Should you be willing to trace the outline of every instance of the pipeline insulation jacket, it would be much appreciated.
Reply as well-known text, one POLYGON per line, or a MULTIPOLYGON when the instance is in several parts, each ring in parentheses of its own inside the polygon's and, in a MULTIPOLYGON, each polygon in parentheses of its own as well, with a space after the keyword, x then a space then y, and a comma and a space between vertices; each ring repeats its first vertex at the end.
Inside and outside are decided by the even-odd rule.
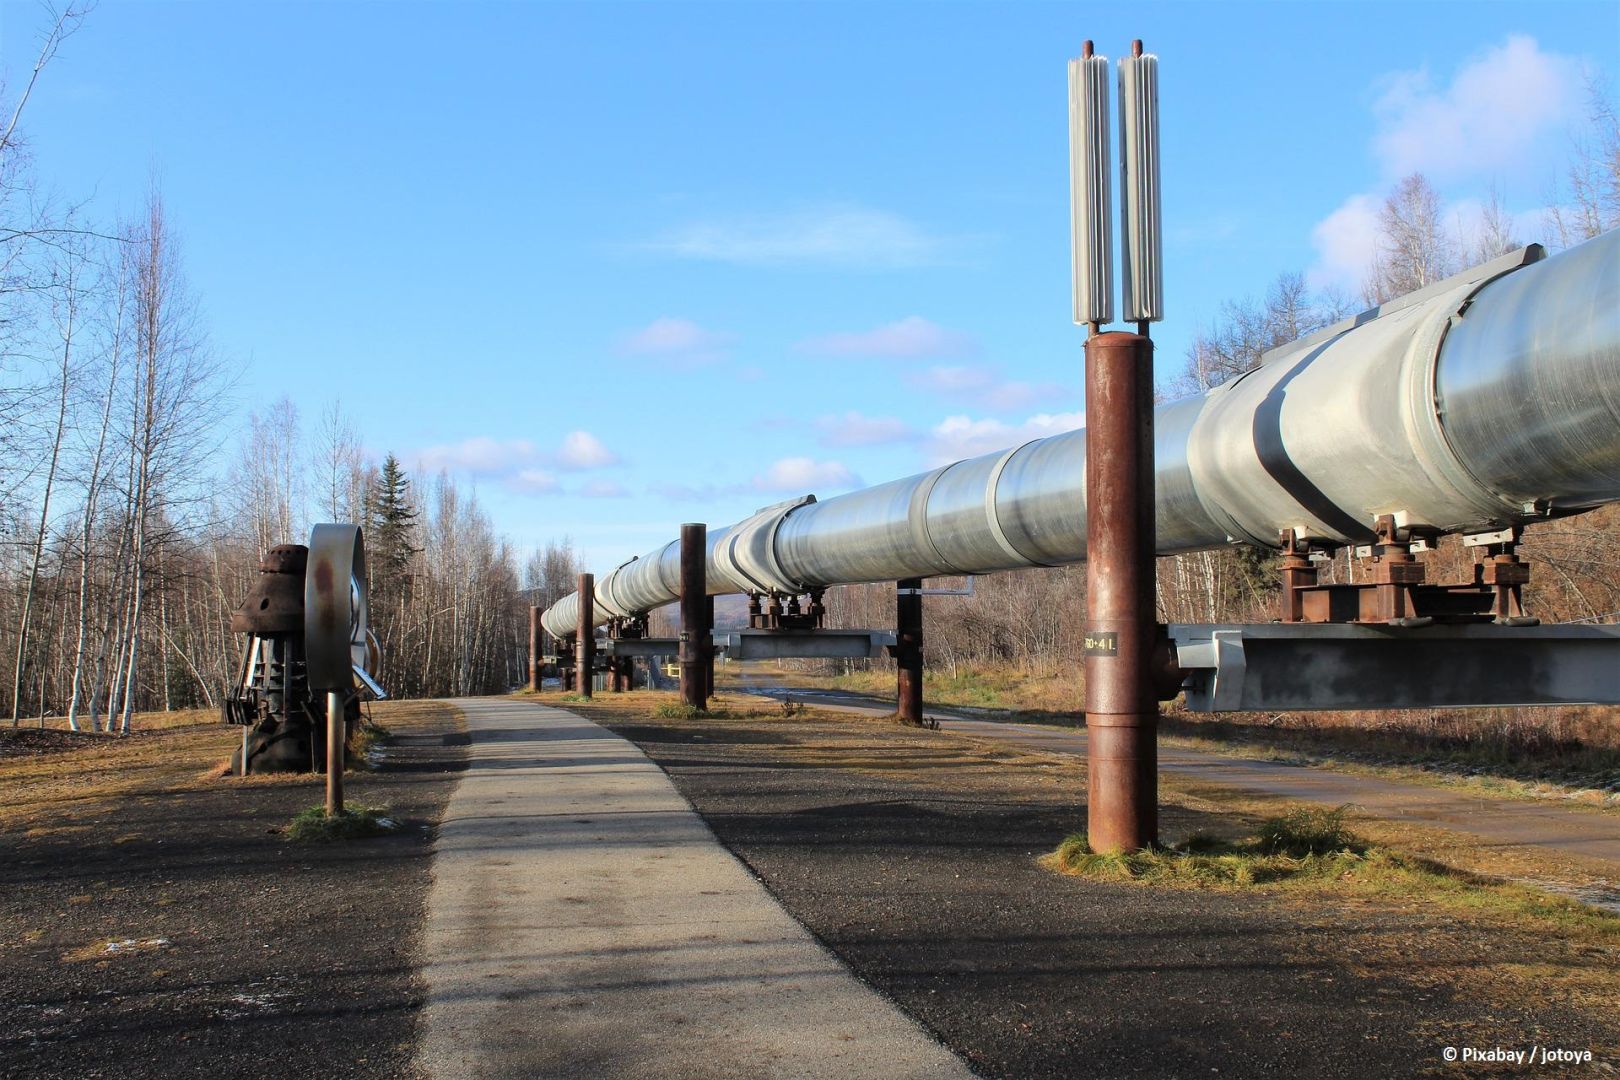
MULTIPOLYGON (((1533 245, 1274 350, 1254 369, 1206 393, 1155 409, 1156 550, 1170 555, 1241 543, 1276 547, 1284 529, 1327 547, 1368 542, 1377 517, 1392 514, 1400 527, 1434 534, 1505 528, 1620 500, 1620 232, 1615 230, 1548 259, 1533 245)), ((1076 563, 1086 558, 1085 432, 1082 428, 822 501, 810 496, 765 508, 729 528, 709 530, 708 593, 799 592, 815 587, 1076 563)), ((595 602, 600 619, 649 611, 679 598, 678 539, 597 578, 595 602)), ((556 638, 574 633, 577 596, 568 595, 543 613, 543 625, 556 638)))

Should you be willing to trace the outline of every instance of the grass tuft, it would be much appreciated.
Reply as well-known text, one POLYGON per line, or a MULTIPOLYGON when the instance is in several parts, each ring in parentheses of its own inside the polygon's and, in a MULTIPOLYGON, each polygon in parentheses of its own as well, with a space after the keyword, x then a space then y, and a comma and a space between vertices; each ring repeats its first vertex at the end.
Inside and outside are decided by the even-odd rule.
POLYGON ((363 838, 385 834, 398 826, 385 815, 385 808, 350 803, 339 815, 327 816, 324 805, 311 806, 296 815, 286 830, 287 838, 297 841, 310 841, 323 842, 363 838))
POLYGON ((1235 842, 1196 832, 1179 844, 1126 854, 1093 852, 1084 833, 1071 835, 1038 862, 1060 873, 1103 881, 1224 890, 1310 888, 1404 902, 1419 899, 1466 911, 1492 914, 1512 920, 1548 920, 1567 929, 1594 932, 1609 941, 1620 942, 1620 916, 1533 887, 1487 878, 1368 843, 1345 827, 1346 805, 1335 809, 1303 808, 1262 821, 1251 838, 1235 842))
POLYGON ((1105 880, 1220 888, 1243 888, 1295 880, 1326 880, 1378 870, 1395 856, 1374 851, 1343 824, 1348 806, 1335 809, 1303 808, 1263 821, 1252 838, 1236 843, 1203 833, 1195 833, 1180 844, 1130 853, 1094 852, 1083 834, 1067 837, 1055 852, 1042 858, 1043 864, 1067 874, 1105 880))
POLYGON ((1344 819, 1351 806, 1345 804, 1333 809, 1314 807, 1299 807, 1281 816, 1267 819, 1258 827, 1257 838, 1260 849, 1268 854, 1300 857, 1342 854, 1365 855, 1368 845, 1348 829, 1344 819))
POLYGON ((368 756, 371 750, 386 743, 389 733, 387 728, 372 721, 368 718, 359 725, 347 744, 347 762, 349 768, 371 768, 372 764, 368 756))
MULTIPOLYGON (((657 718, 682 720, 703 719, 724 719, 731 717, 731 711, 722 708, 712 709, 700 709, 685 703, 665 701, 656 706, 654 714, 657 718)), ((761 714, 744 714, 748 715, 763 715, 761 714)))

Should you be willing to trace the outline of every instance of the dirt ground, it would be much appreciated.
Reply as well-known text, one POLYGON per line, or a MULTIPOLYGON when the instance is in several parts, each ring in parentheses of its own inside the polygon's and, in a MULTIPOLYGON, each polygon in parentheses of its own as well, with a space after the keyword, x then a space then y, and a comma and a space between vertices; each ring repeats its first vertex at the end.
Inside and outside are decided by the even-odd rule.
MULTIPOLYGON (((606 723, 642 746, 788 909, 853 968, 989 1077, 1490 1075, 1489 1066, 1447 1066, 1444 1048, 1591 1051, 1594 1075, 1613 1075, 1620 1060, 1620 923, 1521 911, 1466 889, 1405 893, 1355 884, 1238 891, 1159 889, 1062 877, 1035 863, 1068 833, 1084 830, 1083 763, 865 719, 782 709, 737 695, 719 699, 738 715, 717 719, 652 719, 665 695, 643 693, 581 702, 542 698, 606 723)), ((0 743, 0 1077, 411 1076, 412 1038, 424 990, 414 968, 435 827, 465 759, 458 715, 443 703, 400 703, 378 714, 394 733, 376 771, 350 776, 350 799, 386 807, 403 828, 381 838, 333 845, 292 844, 281 832, 296 812, 320 799, 319 779, 221 779, 233 734, 212 724, 174 727, 126 739, 84 736, 0 743)), ((1163 835, 1241 834, 1253 820, 1195 794, 1166 792, 1163 835)))
MULTIPOLYGON (((1443 1058, 1444 1048, 1551 1047, 1592 1052, 1601 1075, 1620 1060, 1620 924, 1570 923, 1521 913, 1471 895, 1405 894, 1374 888, 1195 891, 1092 882, 1055 875, 1035 863, 1068 833, 1084 830, 1084 766, 870 720, 759 715, 711 720, 646 719, 652 709, 599 695, 596 704, 563 703, 634 740, 667 771, 720 837, 823 942, 987 1076, 1310 1076, 1458 1074, 1443 1058)), ((1192 802, 1163 808, 1164 835, 1242 833, 1246 821, 1192 802)))
POLYGON ((375 770, 349 773, 348 800, 385 808, 400 827, 383 837, 327 844, 292 843, 282 833, 295 813, 322 800, 322 778, 223 778, 218 767, 235 744, 235 731, 210 723, 164 727, 125 738, 45 732, 0 735, 0 999, 0 1076, 22 1078, 286 1076, 409 1077, 414 1022, 424 991, 412 961, 427 892, 432 834, 466 756, 459 713, 442 702, 380 705, 375 718, 391 731, 375 770))

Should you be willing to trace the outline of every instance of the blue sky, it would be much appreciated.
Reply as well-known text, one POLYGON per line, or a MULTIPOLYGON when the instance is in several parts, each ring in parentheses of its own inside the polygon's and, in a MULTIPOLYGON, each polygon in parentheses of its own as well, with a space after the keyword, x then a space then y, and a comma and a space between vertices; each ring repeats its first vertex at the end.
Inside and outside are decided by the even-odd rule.
MULTIPOLYGON (((1138 35, 1161 57, 1167 319, 1154 330, 1164 375, 1225 300, 1259 293, 1282 270, 1348 285, 1365 261, 1369 215, 1395 177, 1422 168, 1461 214, 1494 183, 1531 240, 1582 108, 1582 69, 1610 78, 1620 66, 1620 9, 1609 3, 771 5, 101 3, 44 76, 24 122, 42 179, 109 217, 136 207, 151 175, 158 176, 217 350, 242 371, 233 425, 287 393, 309 422, 338 397, 370 449, 473 484, 500 531, 524 547, 569 534, 595 565, 607 565, 668 539, 682 520, 726 524, 758 506, 809 491, 825 496, 1077 423, 1082 335, 1069 321, 1065 62, 1088 36, 1115 57, 1138 35)), ((30 66, 44 19, 37 4, 0 0, 0 60, 11 88, 30 66)))

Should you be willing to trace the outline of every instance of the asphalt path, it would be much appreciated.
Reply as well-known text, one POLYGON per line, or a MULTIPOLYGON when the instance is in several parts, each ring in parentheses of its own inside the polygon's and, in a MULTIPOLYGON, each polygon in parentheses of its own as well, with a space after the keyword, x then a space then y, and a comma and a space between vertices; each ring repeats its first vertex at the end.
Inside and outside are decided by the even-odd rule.
MULTIPOLYGON (((1333 805, 1351 804, 1380 819, 1448 829, 1479 838, 1488 847, 1533 849, 1597 861, 1602 872, 1620 879, 1620 816, 1590 808, 1471 795, 1460 790, 1276 762, 1240 758, 1160 745, 1159 771, 1176 777, 1270 796, 1333 805)), ((1025 749, 1079 755, 1087 753, 1086 730, 973 719, 951 711, 929 708, 924 715, 938 721, 942 731, 1000 742, 1025 749)), ((743 689, 779 699, 785 696, 826 708, 875 715, 893 712, 893 706, 865 696, 834 691, 752 685, 743 689)))
POLYGON ((973 1075, 963 1063, 814 939, 719 842, 667 776, 633 744, 572 713, 517 699, 459 700, 472 741, 468 768, 445 813, 435 853, 423 949, 428 998, 416 1065, 432 1077, 805 1078, 965 1078, 973 1075))

